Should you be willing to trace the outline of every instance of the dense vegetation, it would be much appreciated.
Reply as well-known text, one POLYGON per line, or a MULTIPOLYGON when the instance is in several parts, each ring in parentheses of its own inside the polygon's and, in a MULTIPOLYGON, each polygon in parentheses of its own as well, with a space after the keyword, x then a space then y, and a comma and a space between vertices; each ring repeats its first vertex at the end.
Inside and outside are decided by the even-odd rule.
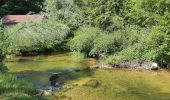
POLYGON ((55 47, 62 43, 66 37, 67 37, 70 30, 66 25, 60 24, 54 21, 46 21, 48 22, 37 23, 33 23, 19 24, 14 27, 15 28, 10 28, 5 31, 5 35, 6 39, 4 41, 4 45, 8 46, 4 49, 4 53, 7 54, 17 54, 21 52, 21 53, 30 52, 41 52, 45 50, 51 49, 55 49, 55 47))
POLYGON ((2 60, 4 59, 4 55, 3 50, 5 47, 4 48, 4 43, 1 41, 5 41, 3 40, 5 39, 3 34, 3 30, 1 30, 0 33, 1 33, 0 36, 0 47, 1 45, 0 52, 0 99, 7 100, 38 100, 39 98, 35 96, 34 95, 38 93, 36 89, 34 88, 32 84, 22 80, 19 80, 15 77, 11 75, 6 71, 8 71, 7 67, 3 64, 2 60))
POLYGON ((41 11, 43 6, 43 1, 45 0, 1 0, 0 3, 0 16, 12 14, 19 14, 17 15, 22 14, 27 14, 28 12, 37 13, 41 11))
MULTIPOLYGON (((169 0, 153 0, 152 2, 149 0, 131 0, 65 0, 45 0, 43 4, 44 8, 41 9, 44 14, 47 15, 48 19, 40 23, 29 23, 16 25, 15 27, 11 28, 5 32, 6 39, 5 44, 7 48, 5 48, 5 54, 28 52, 32 51, 39 52, 51 49, 66 49, 70 50, 74 52, 84 52, 87 56, 94 55, 99 55, 103 53, 108 56, 108 62, 112 64, 117 63, 121 61, 133 60, 146 61, 150 62, 151 61, 162 63, 168 63, 169 58, 170 54, 170 16, 169 0)), ((14 14, 17 14, 17 10, 14 10, 14 14)), ((39 1, 32 1, 35 2, 41 2, 39 1)))

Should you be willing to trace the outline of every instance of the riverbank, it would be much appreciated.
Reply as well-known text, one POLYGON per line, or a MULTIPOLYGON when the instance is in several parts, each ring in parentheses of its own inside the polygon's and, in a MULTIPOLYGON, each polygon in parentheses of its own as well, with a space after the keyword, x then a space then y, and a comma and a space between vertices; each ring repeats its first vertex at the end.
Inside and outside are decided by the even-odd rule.
POLYGON ((8 73, 1 73, 0 71, 0 99, 3 100, 39 100, 40 98, 36 96, 33 96, 38 93, 38 92, 34 86, 30 83, 23 80, 19 80, 14 76, 8 73))

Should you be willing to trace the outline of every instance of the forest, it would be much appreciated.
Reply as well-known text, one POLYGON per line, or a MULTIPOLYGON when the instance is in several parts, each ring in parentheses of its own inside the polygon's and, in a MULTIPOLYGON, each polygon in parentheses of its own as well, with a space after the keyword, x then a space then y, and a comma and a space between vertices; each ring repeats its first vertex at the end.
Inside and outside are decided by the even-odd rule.
POLYGON ((0 62, 1 60, 0 69, 0 98, 6 95, 10 97, 11 95, 16 96, 15 100, 35 100, 40 98, 33 96, 37 91, 32 85, 24 81, 20 80, 9 74, 4 62, 6 55, 28 56, 32 54, 36 55, 47 54, 57 52, 71 52, 75 56, 83 56, 83 58, 92 58, 99 59, 104 56, 104 62, 114 67, 116 66, 123 67, 130 67, 130 65, 121 66, 123 64, 137 62, 137 67, 144 67, 141 65, 145 64, 148 65, 154 62, 158 64, 162 68, 168 70, 170 67, 170 0, 14 0, 0 0, 0 18, 6 15, 21 15, 32 14, 45 15, 46 17, 42 22, 38 23, 20 23, 12 27, 8 28, 3 27, 5 26, 1 22, 0 29, 0 62), (15 92, 15 95, 11 94, 15 92), (19 87, 22 85, 24 87, 19 87))

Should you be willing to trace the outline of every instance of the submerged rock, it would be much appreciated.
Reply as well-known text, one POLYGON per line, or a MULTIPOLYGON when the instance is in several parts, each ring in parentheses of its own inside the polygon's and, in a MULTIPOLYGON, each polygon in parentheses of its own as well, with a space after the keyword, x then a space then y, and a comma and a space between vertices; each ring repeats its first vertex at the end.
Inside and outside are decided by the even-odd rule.
POLYGON ((80 72, 82 70, 78 69, 74 69, 75 72, 80 72))
POLYGON ((52 73, 51 77, 50 75, 49 81, 53 81, 59 78, 59 75, 63 73, 60 72, 56 72, 58 73, 52 73))

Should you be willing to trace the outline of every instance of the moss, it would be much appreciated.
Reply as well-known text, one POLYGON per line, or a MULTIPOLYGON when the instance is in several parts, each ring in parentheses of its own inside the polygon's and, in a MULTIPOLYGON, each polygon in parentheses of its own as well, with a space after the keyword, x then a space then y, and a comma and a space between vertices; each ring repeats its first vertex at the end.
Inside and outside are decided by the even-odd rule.
POLYGON ((99 84, 98 80, 94 79, 91 79, 84 84, 82 85, 85 86, 94 88, 98 86, 99 84))

